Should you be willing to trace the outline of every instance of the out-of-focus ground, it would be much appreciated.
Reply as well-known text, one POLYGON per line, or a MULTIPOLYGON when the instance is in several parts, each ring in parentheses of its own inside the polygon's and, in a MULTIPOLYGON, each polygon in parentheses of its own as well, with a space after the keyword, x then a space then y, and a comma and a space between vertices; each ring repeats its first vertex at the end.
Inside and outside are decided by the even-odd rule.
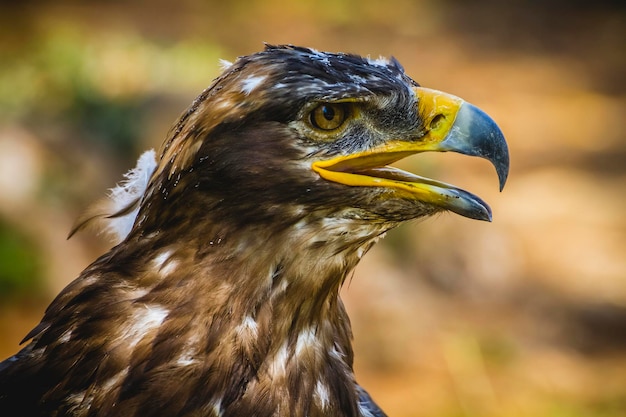
POLYGON ((284 2, 279 0, 221 1, 44 2, 0 2, 0 358, 16 352, 20 339, 36 324, 53 296, 108 247, 107 243, 88 233, 65 239, 76 216, 117 181, 144 148, 157 147, 178 115, 219 72, 218 58, 232 59, 263 48, 261 42, 298 44, 327 50, 396 57, 420 84, 453 93, 483 108, 500 124, 509 142, 512 160, 509 181, 503 193, 498 193, 496 176, 488 162, 451 154, 419 155, 401 163, 412 171, 453 183, 481 195, 494 210, 494 223, 475 222, 450 214, 398 228, 366 256, 343 293, 354 326, 357 377, 391 416, 626 416, 626 38, 626 6, 621 1, 431 1, 421 0, 284 2))

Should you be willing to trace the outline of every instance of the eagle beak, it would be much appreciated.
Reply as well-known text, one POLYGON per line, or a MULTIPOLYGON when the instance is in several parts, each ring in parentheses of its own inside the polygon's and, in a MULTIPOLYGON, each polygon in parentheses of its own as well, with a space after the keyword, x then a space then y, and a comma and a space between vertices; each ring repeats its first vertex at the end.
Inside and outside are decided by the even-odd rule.
POLYGON ((497 125, 487 114, 477 107, 454 96, 434 90, 417 87, 413 89, 418 99, 418 106, 420 115, 425 122, 426 134, 422 141, 432 144, 432 149, 425 148, 420 151, 451 151, 471 156, 478 156, 489 160, 495 167, 499 180, 500 191, 502 191, 508 177, 509 163, 508 148, 503 134, 497 125))
POLYGON ((508 147, 501 131, 493 120, 481 110, 457 97, 434 90, 418 87, 412 89, 417 102, 417 110, 421 124, 414 132, 410 132, 401 139, 394 138, 381 145, 363 152, 339 156, 329 160, 317 161, 312 164, 312 169, 326 180, 350 186, 385 187, 401 193, 403 198, 411 198, 440 207, 472 219, 491 221, 491 209, 481 198, 452 185, 419 176, 387 165, 413 154, 432 151, 441 152, 450 151, 485 158, 494 165, 499 179, 500 191, 504 187, 508 175, 509 165, 508 147))

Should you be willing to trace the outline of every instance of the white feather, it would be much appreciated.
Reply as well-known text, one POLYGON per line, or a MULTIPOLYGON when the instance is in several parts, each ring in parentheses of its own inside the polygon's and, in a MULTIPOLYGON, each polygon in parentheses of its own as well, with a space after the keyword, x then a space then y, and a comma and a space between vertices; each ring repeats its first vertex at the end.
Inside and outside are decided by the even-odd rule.
POLYGON ((268 77, 264 76, 249 76, 242 82, 242 86, 241 90, 244 94, 248 95, 262 83, 268 77))
POLYGON ((330 401, 329 396, 329 391, 326 385, 319 379, 316 384, 314 394, 317 399, 322 410, 326 409, 330 401))
POLYGON ((374 66, 384 67, 389 65, 390 61, 386 58, 382 56, 379 56, 379 58, 375 59, 368 57, 367 58, 368 63, 374 66))
POLYGON ((233 64, 233 63, 229 61, 224 59, 220 59, 219 62, 220 67, 222 71, 224 71, 230 68, 233 64))
MULTIPOLYGON (((136 167, 132 169, 124 175, 125 179, 114 188, 110 190, 109 197, 111 201, 111 205, 112 213, 116 213, 126 208, 144 195, 151 177, 157 165, 155 150, 151 149, 143 153, 139 158, 136 167)), ((125 239, 132 229, 139 211, 139 204, 137 204, 135 209, 125 215, 106 219, 105 232, 111 236, 118 243, 125 239)))

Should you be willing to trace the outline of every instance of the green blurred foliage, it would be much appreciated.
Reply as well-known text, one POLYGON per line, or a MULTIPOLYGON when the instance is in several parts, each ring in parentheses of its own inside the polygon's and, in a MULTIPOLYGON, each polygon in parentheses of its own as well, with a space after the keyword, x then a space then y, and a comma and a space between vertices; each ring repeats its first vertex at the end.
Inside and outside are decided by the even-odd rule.
POLYGON ((41 255, 36 244, 30 239, 24 235, 10 224, 0 219, 0 300, 15 298, 36 292, 41 289, 42 281, 42 262, 41 255))
POLYGON ((206 85, 214 74, 206 74, 206 68, 215 68, 221 50, 208 42, 192 40, 159 42, 129 33, 121 33, 111 36, 86 36, 81 30, 58 26, 31 37, 22 47, 2 50, 4 57, 0 62, 0 122, 7 123, 14 122, 35 128, 41 124, 75 132, 84 140, 91 140, 124 155, 136 151, 133 146, 138 140, 148 121, 144 120, 146 104, 153 98, 182 91, 196 91, 206 85))

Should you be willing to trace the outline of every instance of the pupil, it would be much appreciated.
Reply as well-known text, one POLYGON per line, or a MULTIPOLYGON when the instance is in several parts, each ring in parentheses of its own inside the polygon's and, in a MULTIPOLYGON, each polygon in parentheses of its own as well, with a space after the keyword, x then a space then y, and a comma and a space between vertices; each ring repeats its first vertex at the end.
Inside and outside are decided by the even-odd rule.
POLYGON ((323 106, 322 111, 322 113, 325 119, 329 121, 333 120, 333 119, 335 116, 335 112, 332 107, 328 106, 323 106))

